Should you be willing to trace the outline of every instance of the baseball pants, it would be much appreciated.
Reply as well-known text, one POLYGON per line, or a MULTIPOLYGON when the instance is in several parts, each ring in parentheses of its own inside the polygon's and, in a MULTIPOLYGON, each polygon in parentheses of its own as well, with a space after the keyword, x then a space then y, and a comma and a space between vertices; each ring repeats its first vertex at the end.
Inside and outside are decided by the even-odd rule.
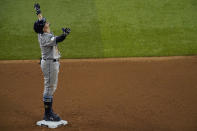
POLYGON ((41 60, 41 67, 44 77, 44 88, 43 97, 43 101, 47 102, 51 102, 51 100, 53 97, 53 95, 57 87, 58 80, 58 76, 60 65, 59 61, 55 62, 52 60, 41 60))

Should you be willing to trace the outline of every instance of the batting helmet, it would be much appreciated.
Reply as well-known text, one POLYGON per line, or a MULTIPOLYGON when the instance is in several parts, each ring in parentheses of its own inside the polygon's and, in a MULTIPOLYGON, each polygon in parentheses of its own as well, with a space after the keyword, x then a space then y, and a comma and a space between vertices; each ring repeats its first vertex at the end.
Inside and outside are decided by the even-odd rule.
POLYGON ((34 30, 36 33, 43 34, 44 32, 43 31, 44 25, 45 27, 46 20, 47 19, 43 18, 40 20, 35 21, 34 26, 34 30))

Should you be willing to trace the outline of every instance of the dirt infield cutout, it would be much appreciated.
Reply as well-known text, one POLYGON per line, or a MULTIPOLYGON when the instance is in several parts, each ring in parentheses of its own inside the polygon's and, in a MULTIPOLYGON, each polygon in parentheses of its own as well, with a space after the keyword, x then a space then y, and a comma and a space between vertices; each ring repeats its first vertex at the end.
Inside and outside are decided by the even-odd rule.
MULTIPOLYGON (((79 131, 133 131, 131 130, 140 131, 197 131, 197 56, 188 56, 180 57, 159 57, 137 58, 117 58, 95 59, 65 59, 61 61, 58 87, 54 97, 54 109, 61 117, 69 122, 69 126, 61 127, 56 130, 79 131)), ((17 131, 26 130, 30 131, 42 129, 42 127, 38 127, 34 124, 43 117, 42 93, 43 89, 43 77, 38 60, 12 60, 10 61, 0 60, 0 81, 1 85, 0 92, 0 130, 13 130, 17 131)))

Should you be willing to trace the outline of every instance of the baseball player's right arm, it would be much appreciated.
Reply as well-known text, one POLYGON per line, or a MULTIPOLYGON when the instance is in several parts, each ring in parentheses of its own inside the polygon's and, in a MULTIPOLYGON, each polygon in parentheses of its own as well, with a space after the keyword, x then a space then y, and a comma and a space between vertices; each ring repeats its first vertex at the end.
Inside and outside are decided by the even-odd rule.
POLYGON ((41 12, 40 5, 37 3, 35 3, 34 6, 34 8, 38 17, 39 21, 40 20, 43 18, 41 12))

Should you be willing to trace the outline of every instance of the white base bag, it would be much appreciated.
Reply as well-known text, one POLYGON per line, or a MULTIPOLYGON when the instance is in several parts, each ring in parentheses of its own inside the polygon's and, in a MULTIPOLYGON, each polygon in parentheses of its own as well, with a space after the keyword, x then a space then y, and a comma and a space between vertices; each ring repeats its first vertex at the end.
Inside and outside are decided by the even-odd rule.
POLYGON ((36 124, 36 125, 41 126, 47 127, 50 128, 55 128, 65 125, 69 124, 68 123, 67 121, 63 120, 57 122, 53 121, 49 121, 41 120, 42 121, 38 121, 36 124))

